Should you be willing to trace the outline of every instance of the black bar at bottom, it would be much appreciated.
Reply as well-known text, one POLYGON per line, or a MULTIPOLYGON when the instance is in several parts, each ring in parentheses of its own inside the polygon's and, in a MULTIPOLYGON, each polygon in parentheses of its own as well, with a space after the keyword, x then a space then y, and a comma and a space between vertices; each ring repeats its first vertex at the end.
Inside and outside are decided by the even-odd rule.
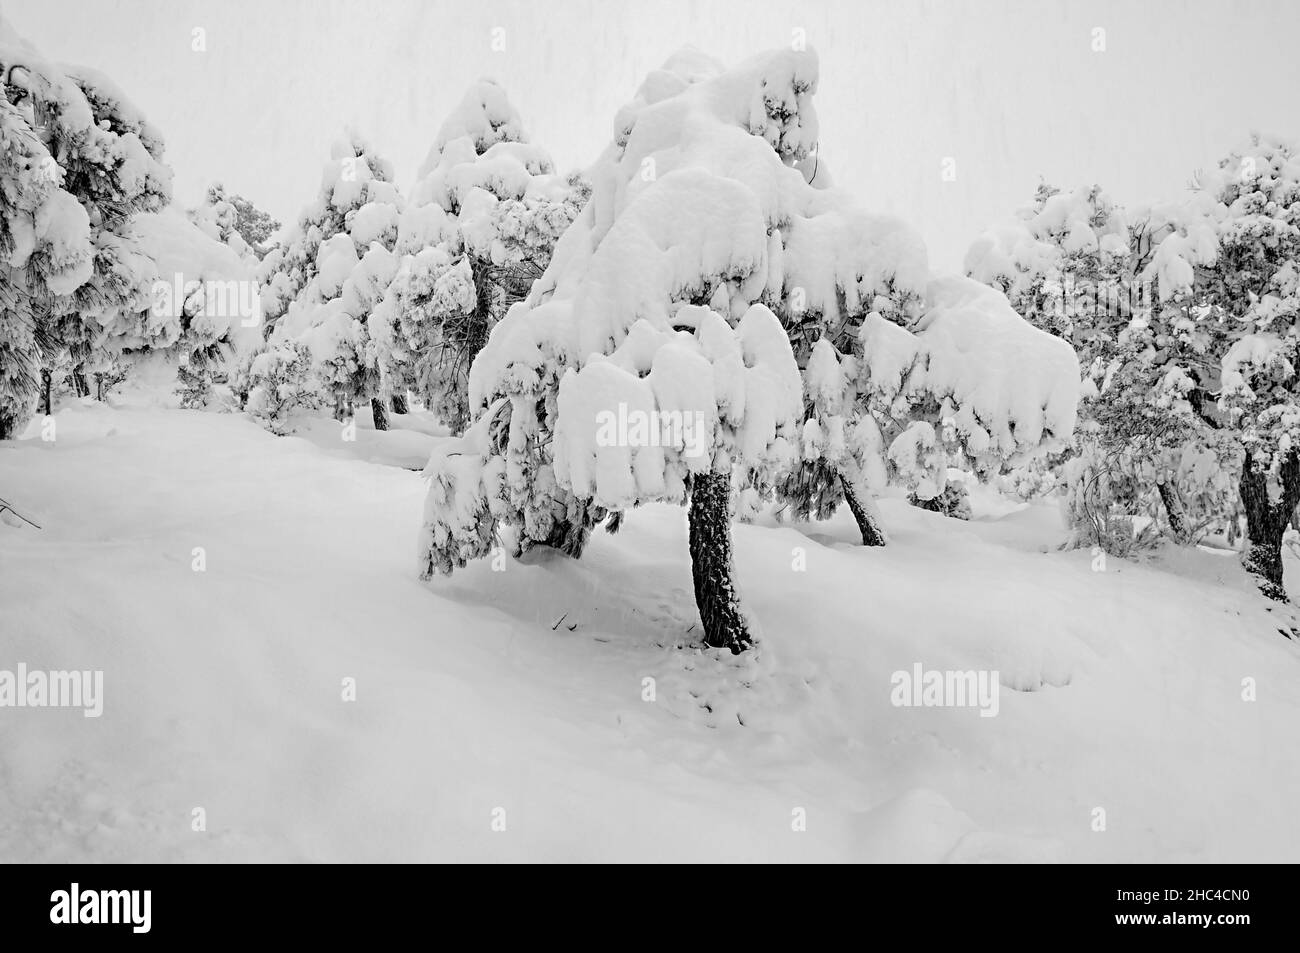
POLYGON ((580 931, 602 924, 671 936, 675 908, 685 917, 681 926, 717 918, 713 930, 753 931, 848 926, 862 936, 922 930, 926 942, 975 936, 1046 940, 1055 937, 1139 935, 1149 939, 1233 941, 1257 930, 1286 936, 1294 868, 1282 866, 900 866, 863 869, 759 866, 742 872, 690 869, 638 873, 630 864, 613 873, 575 867, 538 878, 534 869, 469 866, 447 871, 416 865, 371 866, 279 865, 200 866, 128 865, 82 866, 0 866, 0 911, 7 939, 127 943, 235 940, 284 936, 299 944, 317 939, 335 948, 345 940, 399 939, 418 923, 486 931, 485 938, 500 939, 500 931, 537 931, 546 923, 580 931))

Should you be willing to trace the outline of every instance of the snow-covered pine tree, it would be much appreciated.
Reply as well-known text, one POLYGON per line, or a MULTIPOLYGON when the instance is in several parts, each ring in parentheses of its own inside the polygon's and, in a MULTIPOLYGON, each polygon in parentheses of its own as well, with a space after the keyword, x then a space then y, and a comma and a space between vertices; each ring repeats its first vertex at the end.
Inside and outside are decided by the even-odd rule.
MULTIPOLYGON (((883 545, 887 539, 872 497, 889 482, 904 486, 914 504, 960 517, 970 512, 964 484, 947 481, 950 466, 988 477, 1067 445, 1078 403, 1078 364, 1071 348, 1023 321, 1002 296, 961 277, 929 279, 921 240, 897 223, 857 213, 848 226, 824 218, 792 218, 781 231, 784 282, 780 295, 765 298, 782 317, 804 372, 805 409, 800 462, 775 485, 777 497, 799 517, 827 518, 842 499, 850 506, 865 545, 883 545)), ((818 156, 813 187, 826 177, 825 160, 818 156)), ((760 487, 748 509, 764 496, 760 487)))
POLYGON ((1015 310, 1034 325, 1069 341, 1082 356, 1109 344, 1132 312, 1134 279, 1150 252, 1150 235, 1129 225, 1129 216, 1096 185, 1066 192, 1042 182, 1030 204, 977 238, 965 257, 966 274, 1003 291, 1015 310))
POLYGON ((772 229, 769 260, 782 277, 763 290, 761 298, 781 319, 803 372, 805 406, 799 460, 770 488, 755 480, 742 494, 742 513, 753 513, 771 490, 795 518, 826 518, 844 501, 854 516, 864 545, 883 545, 888 539, 873 498, 888 482, 902 484, 915 504, 960 517, 970 513, 965 484, 947 482, 948 466, 964 467, 986 476, 1066 444, 1077 404, 1077 363, 1069 349, 1019 319, 1003 299, 960 279, 929 280, 925 247, 916 233, 895 219, 856 212, 828 216, 826 207, 852 208, 852 203, 833 187, 825 156, 804 153, 783 155, 784 160, 802 171, 812 199, 772 229))
POLYGON ((211 399, 213 378, 218 370, 233 368, 244 354, 256 351, 262 344, 260 301, 253 276, 256 259, 249 254, 241 255, 235 250, 243 245, 237 234, 235 244, 219 241, 173 206, 158 213, 137 214, 130 228, 148 258, 153 278, 151 303, 129 335, 122 331, 117 338, 125 362, 149 356, 176 363, 182 407, 195 408, 206 406, 211 399))
POLYGON ((130 233, 130 220, 137 212, 158 210, 168 201, 171 172, 162 162, 162 140, 108 78, 88 69, 53 66, 0 18, 0 74, 4 81, 5 131, 10 157, 8 193, 12 247, 7 253, 11 281, 6 290, 8 367, 1 373, 9 389, 5 429, 12 431, 30 411, 21 408, 30 397, 29 371, 33 361, 40 364, 44 411, 50 411, 53 368, 61 364, 72 368, 78 394, 87 394, 86 363, 111 353, 120 322, 147 306, 149 293, 148 262, 130 233), (49 187, 38 195, 31 192, 32 169, 49 187), (26 176, 17 168, 26 163, 26 176))
POLYGON ((952 276, 932 278, 927 284, 918 316, 906 325, 878 311, 867 312, 857 332, 855 403, 873 429, 864 447, 881 455, 871 470, 886 472, 890 481, 905 486, 914 503, 955 515, 965 512, 964 488, 950 489, 950 466, 985 479, 1067 446, 1076 422, 1079 388, 1079 364, 1069 344, 1028 324, 1013 310, 1004 295, 971 279, 952 276))
POLYGON ((285 249, 274 252, 263 261, 263 275, 269 275, 269 286, 263 289, 262 304, 278 317, 268 337, 267 353, 252 359, 248 368, 249 410, 279 433, 289 427, 283 413, 308 403, 301 395, 316 379, 320 400, 333 405, 337 419, 350 419, 356 404, 369 401, 376 429, 388 429, 387 409, 380 397, 380 377, 368 331, 368 320, 395 274, 397 261, 392 251, 397 239, 402 200, 391 180, 391 165, 354 136, 335 144, 316 201, 304 212, 285 249), (303 350, 310 356, 313 373, 300 380, 303 350), (291 353, 272 355, 277 348, 288 348, 291 353), (292 373, 291 379, 279 379, 280 371, 292 373), (294 396, 291 400, 282 399, 286 390, 294 396))
POLYGON ((259 258, 252 246, 244 237, 240 224, 240 213, 234 202, 234 196, 229 195, 222 183, 215 183, 206 190, 203 202, 187 214, 190 219, 204 234, 217 241, 227 245, 242 259, 251 259, 255 266, 259 258))
POLYGON ((1222 160, 1217 169, 1199 177, 1196 187, 1154 252, 1147 270, 1159 280, 1159 299, 1144 330, 1149 378, 1159 381, 1151 398, 1178 406, 1236 448, 1240 461, 1238 492, 1246 515, 1247 545, 1242 562, 1269 598, 1286 601, 1281 552, 1282 537, 1300 502, 1300 294, 1300 155, 1294 142, 1258 135, 1222 160))
POLYGON ((357 136, 350 136, 332 146, 330 160, 323 166, 320 186, 316 196, 304 209, 282 243, 263 257, 257 276, 262 289, 262 309, 268 334, 316 273, 319 247, 324 241, 345 230, 348 216, 371 201, 394 204, 399 202, 390 163, 370 150, 357 136))
MULTIPOLYGON (((764 290, 762 299, 782 320, 803 373, 805 411, 798 459, 771 488, 755 482, 741 493, 741 514, 748 518, 773 494, 797 520, 829 518, 842 502, 849 506, 864 545, 885 546, 888 537, 874 498, 888 480, 882 432, 859 379, 862 368, 860 334, 867 315, 885 316, 894 323, 910 327, 923 306, 928 264, 924 244, 916 233, 895 219, 855 211, 847 220, 835 219, 811 207, 772 229, 770 259, 780 278, 764 290)), ((784 156, 785 161, 800 170, 811 189, 826 190, 831 201, 837 196, 825 157, 806 152, 784 156)))
POLYGON ((575 176, 557 176, 548 153, 528 141, 520 117, 498 83, 483 79, 472 86, 439 131, 402 217, 398 249, 403 258, 382 306, 373 315, 371 333, 388 392, 403 397, 409 388, 456 434, 469 423, 468 386, 470 366, 507 307, 526 296, 533 282, 548 266, 553 246, 584 205, 589 189, 575 176))
POLYGON ((41 365, 56 349, 52 317, 59 310, 70 306, 70 291, 89 278, 92 262, 89 220, 76 200, 58 186, 63 174, 33 130, 30 114, 6 99, 0 101, 0 337, 0 439, 8 439, 23 428, 35 408, 41 392, 41 365))
MULTIPOLYGON (((587 530, 605 517, 652 499, 688 500, 697 603, 709 645, 743 648, 752 637, 736 605, 729 550, 732 486, 758 498, 804 457, 839 469, 852 454, 883 471, 887 454, 915 475, 916 459, 880 439, 874 414, 899 402, 917 424, 940 418, 954 433, 953 443, 983 461, 1070 433, 1079 369, 1069 348, 1024 324, 999 294, 963 278, 927 283, 924 249, 913 232, 893 220, 864 215, 843 192, 817 187, 820 163, 807 161, 818 134, 813 102, 818 64, 812 51, 781 51, 760 56, 730 71, 695 52, 680 53, 651 75, 617 119, 615 140, 593 170, 591 201, 560 241, 547 272, 494 330, 471 372, 469 402, 481 415, 462 440, 445 443, 430 460, 421 570, 446 572, 488 552, 503 524, 526 540, 563 540, 579 551, 587 530), (609 414, 703 422, 704 450, 692 455, 680 431, 650 445, 608 438, 609 414), (814 371, 800 380, 796 355, 807 355, 814 371), (856 324, 843 336, 825 330, 841 321, 856 324), (980 385, 983 371, 996 375, 990 396, 980 385), (833 437, 824 444, 808 438, 813 428, 833 437), (795 319, 807 314, 806 338, 795 319)), ((914 427, 902 435, 905 448, 920 444, 914 427)))
POLYGON ((1187 412, 1184 402, 1150 398, 1157 388, 1160 365, 1147 356, 1163 346, 1149 335, 1151 310, 1161 282, 1149 269, 1158 245, 1177 230, 1172 208, 1156 206, 1128 212, 1112 203, 1097 185, 1065 192, 1043 185, 1032 203, 973 243, 966 260, 967 273, 1005 292, 1018 312, 1035 325, 1072 343, 1084 368, 1082 417, 1070 459, 1060 467, 1067 516, 1076 544, 1099 545, 1124 554, 1135 546, 1134 516, 1156 519, 1178 542, 1192 542, 1214 521, 1225 517, 1231 492, 1218 463, 1231 464, 1225 444, 1187 412))
POLYGON ((59 348, 69 359, 78 393, 89 394, 86 371, 106 368, 123 345, 120 337, 131 334, 141 312, 149 307, 153 278, 152 263, 130 227, 135 214, 158 212, 170 202, 172 172, 163 162, 163 143, 160 135, 108 76, 84 67, 65 67, 66 81, 48 86, 47 146, 65 173, 63 185, 84 207, 90 220, 95 263, 90 279, 73 293, 72 309, 56 323, 59 348))
POLYGON ((242 257, 250 253, 259 261, 268 253, 268 241, 280 226, 278 221, 243 196, 229 191, 222 183, 213 183, 206 192, 203 203, 191 212, 191 217, 208 235, 232 246, 242 257))
POLYGON ((270 249, 271 238, 280 227, 281 223, 242 195, 231 193, 227 197, 236 209, 236 227, 240 234, 259 259, 263 259, 270 249))
POLYGON ((248 413, 277 436, 292 433, 292 417, 299 409, 313 409, 320 406, 321 391, 318 377, 313 366, 311 350, 302 341, 292 340, 254 352, 241 364, 242 379, 231 384, 238 396, 241 389, 248 413))

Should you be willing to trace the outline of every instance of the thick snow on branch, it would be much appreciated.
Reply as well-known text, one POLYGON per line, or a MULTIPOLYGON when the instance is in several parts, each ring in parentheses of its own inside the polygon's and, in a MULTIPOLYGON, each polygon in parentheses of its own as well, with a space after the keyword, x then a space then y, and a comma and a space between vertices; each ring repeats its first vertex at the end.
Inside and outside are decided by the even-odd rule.
MULTIPOLYGON (((170 198, 171 171, 162 161, 162 139, 114 83, 98 72, 80 67, 60 66, 48 60, 0 17, 0 69, 16 100, 15 115, 33 129, 43 127, 57 155, 50 155, 42 142, 31 141, 30 169, 49 187, 42 190, 43 200, 30 217, 12 224, 15 247, 9 263, 22 268, 33 250, 43 248, 49 259, 44 278, 49 291, 58 296, 71 295, 95 277, 94 257, 98 254, 105 268, 128 275, 136 270, 130 260, 140 254, 123 235, 104 235, 105 227, 88 216, 88 203, 97 202, 133 211, 161 209, 170 198), (87 180, 87 195, 77 197, 64 190, 72 173, 87 180), (92 233, 98 233, 99 249, 92 248, 92 233)), ((118 295, 107 295, 101 323, 108 324, 121 302, 118 295)))
POLYGON ((27 293, 67 300, 42 309, 45 318, 67 314, 72 317, 58 322, 59 344, 83 355, 112 343, 108 350, 156 343, 140 333, 138 312, 148 307, 154 265, 132 231, 131 217, 161 211, 170 200, 171 171, 163 162, 163 139, 114 83, 94 70, 51 63, 0 19, 0 68, 6 83, 5 139, 23 125, 23 143, 5 142, 25 155, 19 178, 40 184, 31 196, 9 196, 5 203, 31 206, 7 223, 6 263, 27 273, 14 279, 27 293))
POLYGON ((1300 445, 1300 410, 1297 345, 1300 340, 1300 143, 1258 134, 1221 162, 1216 170, 1200 177, 1200 188, 1188 202, 1189 236, 1213 230, 1218 246, 1196 247, 1184 260, 1199 266, 1194 275, 1196 285, 1191 308, 1171 308, 1167 317, 1181 321, 1176 329, 1200 342, 1210 340, 1220 363, 1219 409, 1232 421, 1255 464, 1277 470, 1283 460, 1300 445))
POLYGON ((396 213, 387 207, 401 208, 401 199, 393 182, 391 163, 375 154, 359 138, 352 137, 332 143, 330 159, 323 165, 317 196, 303 210, 281 246, 268 254, 257 271, 262 287, 263 311, 269 323, 274 323, 303 295, 307 286, 315 277, 321 243, 342 232, 355 233, 359 257, 373 240, 389 246, 397 239, 396 213))
MULTIPOLYGON (((837 317, 843 305, 872 297, 886 281, 922 291, 926 275, 925 251, 917 238, 892 220, 858 216, 842 224, 817 221, 841 216, 848 197, 809 186, 798 165, 816 145, 817 60, 812 52, 782 51, 761 56, 729 72, 698 53, 680 53, 646 79, 635 98, 616 118, 613 142, 592 170, 591 200, 559 241, 548 269, 496 327, 472 366, 468 396, 472 411, 508 408, 509 438, 475 457, 486 472, 497 453, 507 458, 503 488, 511 518, 545 534, 549 514, 572 512, 575 495, 605 506, 627 506, 644 499, 680 498, 683 477, 695 467, 777 467, 797 453, 802 398, 797 366, 782 320, 787 296, 837 317), (683 414, 697 414, 703 460, 687 454, 683 429, 643 447, 631 431, 612 441, 600 437, 598 413, 683 414), (860 257, 863 247, 889 249, 890 268, 874 269, 860 257), (554 474, 554 494, 546 493, 547 474, 554 474)), ((455 565, 454 554, 439 551, 441 516, 431 497, 428 568, 455 565)), ((430 464, 434 485, 469 479, 430 464)))
MULTIPOLYGON (((1063 446, 1074 430, 1080 389, 1079 362, 1072 347, 1062 339, 1033 327, 1014 311, 1003 294, 969 278, 952 276, 934 279, 927 289, 925 310, 910 331, 875 313, 868 314, 859 331, 860 363, 847 365, 873 414, 890 435, 888 447, 881 446, 879 431, 858 428, 849 446, 873 486, 879 485, 879 467, 872 460, 872 447, 884 454, 898 480, 924 498, 942 491, 949 458, 986 473, 1063 446)), ((816 366, 829 368, 832 357, 824 354, 816 366)), ((828 416, 843 413, 830 406, 828 416)))
POLYGON ((390 290, 371 320, 371 334, 388 390, 412 389, 453 431, 461 431, 471 418, 466 395, 470 365, 495 321, 549 263, 552 247, 577 214, 584 194, 573 180, 557 175, 547 152, 527 142, 521 120, 499 85, 485 79, 473 85, 438 134, 398 224, 397 252, 401 255, 390 290))
POLYGON ((442 124, 430 153, 418 173, 420 178, 425 178, 441 161, 442 155, 451 143, 466 138, 477 154, 482 155, 493 145, 503 142, 521 142, 525 140, 522 120, 501 86, 490 78, 483 78, 471 85, 459 104, 442 124))
POLYGON ((521 119, 501 86, 486 78, 471 86, 456 109, 440 128, 435 143, 419 169, 418 180, 410 195, 406 232, 409 237, 402 250, 412 252, 450 236, 450 232, 436 227, 444 218, 423 208, 433 205, 459 221, 462 232, 490 233, 492 216, 500 202, 556 197, 562 190, 563 180, 556 176, 551 156, 541 147, 529 143, 521 119))
POLYGON ((284 249, 269 253, 260 271, 269 283, 261 297, 275 323, 268 337, 268 350, 249 365, 250 407, 276 431, 286 430, 288 410, 321 399, 332 400, 341 416, 358 401, 374 398, 381 391, 375 344, 369 335, 369 318, 379 305, 398 267, 393 249, 398 239, 402 200, 391 180, 391 165, 354 136, 334 143, 315 201, 304 210, 284 249))
MULTIPOLYGON (((688 408, 709 438, 696 443, 718 472, 736 468, 752 488, 768 487, 799 458, 852 466, 851 480, 882 476, 887 449, 878 423, 857 400, 858 390, 893 390, 870 407, 930 416, 951 434, 936 455, 961 439, 979 460, 1006 456, 1068 434, 1073 422, 1079 369, 1069 346, 1027 326, 1000 295, 963 279, 931 284, 924 245, 915 232, 895 219, 867 214, 817 172, 816 54, 784 50, 761 55, 729 71, 693 51, 678 55, 649 76, 615 121, 614 140, 591 171, 592 198, 558 243, 549 268, 495 328, 470 371, 469 400, 474 412, 507 413, 512 440, 465 452, 485 468, 498 452, 507 455, 505 490, 514 511, 528 513, 512 473, 553 472, 562 497, 618 510, 649 499, 681 499, 684 477, 701 467, 683 430, 672 426, 688 408)), ((436 551, 427 565, 448 565, 436 551)))
POLYGON ((373 258, 367 266, 362 265, 371 249, 388 249, 396 242, 401 199, 388 176, 389 163, 373 155, 362 142, 341 140, 333 145, 331 159, 324 167, 317 201, 305 211, 289 244, 288 256, 302 256, 304 264, 293 270, 280 270, 272 275, 273 295, 292 290, 292 296, 284 301, 285 315, 276 327, 271 341, 282 341, 299 336, 329 320, 330 316, 321 306, 339 297, 356 271, 355 283, 369 288, 375 272, 384 270, 383 255, 373 258))
POLYGON ((1004 295, 973 280, 959 276, 933 280, 927 292, 927 309, 915 328, 922 353, 908 387, 919 387, 942 404, 942 420, 956 428, 965 451, 978 465, 1038 449, 1040 444, 1059 448, 1072 433, 1076 420, 1080 376, 1077 357, 1068 343, 1027 323, 1011 308, 1004 295))
POLYGON ((239 212, 235 204, 227 194, 223 186, 217 184, 210 187, 203 203, 188 212, 189 218, 207 236, 229 246, 238 255, 247 261, 252 269, 256 270, 259 260, 255 251, 238 230, 239 212))
POLYGON ((1131 224, 1130 218, 1097 187, 1082 187, 1067 191, 1055 191, 1044 185, 1033 203, 1006 220, 991 227, 972 244, 963 263, 966 275, 1005 292, 1015 305, 1032 318, 1046 287, 1060 295, 1066 275, 1076 280, 1099 276, 1076 274, 1081 260, 1087 259, 1112 268, 1126 264, 1139 229, 1150 230, 1151 222, 1146 220, 1131 224))
POLYGON ((551 268, 534 286, 528 302, 505 318, 476 363, 471 381, 471 400, 477 407, 499 394, 541 383, 546 361, 579 367, 591 353, 609 353, 640 319, 667 331, 681 302, 705 303, 734 323, 757 301, 787 311, 786 299, 832 323, 870 300, 888 283, 921 294, 927 278, 925 248, 917 235, 896 220, 854 212, 851 197, 835 190, 811 188, 795 165, 817 143, 817 121, 811 98, 817 84, 817 59, 813 52, 781 51, 760 56, 729 72, 697 54, 678 55, 646 80, 634 101, 618 115, 615 141, 592 170, 593 194, 587 208, 559 242, 551 268))
POLYGON ((0 16, 0 68, 4 70, 6 84, 26 91, 22 107, 38 125, 52 125, 55 139, 68 143, 72 147, 55 158, 61 163, 73 160, 95 166, 104 183, 93 186, 111 188, 119 201, 143 200, 145 210, 157 211, 170 201, 172 171, 162 162, 163 146, 162 138, 112 80, 97 71, 84 67, 56 64, 43 56, 27 41, 15 33, 6 19, 0 16))
POLYGON ((149 324, 136 341, 127 341, 127 346, 169 347, 181 339, 183 330, 191 332, 195 343, 206 344, 224 340, 239 352, 257 345, 261 339, 260 303, 256 298, 251 262, 240 257, 230 246, 212 238, 173 207, 157 213, 141 213, 132 220, 131 227, 144 254, 148 280, 155 293, 148 312, 141 317, 149 324))
POLYGON ((569 370, 560 383, 555 438, 554 465, 559 485, 610 510, 653 500, 683 500, 685 475, 740 465, 756 468, 786 466, 796 451, 797 424, 802 410, 800 374, 779 321, 764 305, 753 305, 734 329, 717 313, 705 307, 683 307, 676 318, 691 329, 663 332, 645 320, 635 324, 621 346, 607 356, 596 355, 579 371, 569 370))

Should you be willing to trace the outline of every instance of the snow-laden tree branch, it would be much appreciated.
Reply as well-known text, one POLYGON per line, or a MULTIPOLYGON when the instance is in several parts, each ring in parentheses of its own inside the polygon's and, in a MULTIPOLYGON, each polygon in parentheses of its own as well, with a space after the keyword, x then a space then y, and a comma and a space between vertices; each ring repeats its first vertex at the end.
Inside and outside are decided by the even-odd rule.
MULTIPOLYGON (((858 211, 850 196, 831 188, 825 162, 810 155, 817 142, 817 59, 812 52, 780 51, 759 56, 729 71, 696 52, 680 54, 652 74, 617 118, 615 139, 592 170, 592 199, 560 241, 545 273, 493 331, 471 371, 468 398, 478 419, 464 437, 436 451, 426 471, 433 483, 426 509, 422 564, 426 576, 487 553, 502 523, 518 532, 520 549, 560 540, 577 553, 591 527, 606 516, 651 500, 690 501, 697 602, 710 644, 742 648, 752 636, 735 605, 727 535, 715 528, 730 521, 718 480, 730 483, 752 502, 790 481, 796 468, 846 469, 850 488, 867 486, 863 472, 884 472, 887 454, 900 474, 941 481, 936 463, 922 462, 923 427, 942 427, 933 458, 958 449, 977 465, 1009 458, 1066 437, 1073 425, 1079 370, 1069 346, 1024 324, 1001 296, 963 278, 929 282, 924 245, 902 222, 858 211), (891 409, 910 426, 886 444, 875 416, 891 409)), ((826 478, 818 488, 842 498, 842 481, 826 478)))

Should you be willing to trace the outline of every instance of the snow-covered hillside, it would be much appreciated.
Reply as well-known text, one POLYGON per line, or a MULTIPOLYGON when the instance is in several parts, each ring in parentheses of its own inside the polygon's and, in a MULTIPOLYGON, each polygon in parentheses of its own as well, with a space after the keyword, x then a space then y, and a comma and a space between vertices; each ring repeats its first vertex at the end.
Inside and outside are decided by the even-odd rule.
POLYGON ((0 444, 0 495, 41 529, 0 515, 0 592, 7 656, 34 669, 102 669, 103 716, 58 709, 8 709, 0 725, 0 860, 821 860, 1286 861, 1300 855, 1293 803, 1300 781, 1293 737, 1300 718, 1300 653, 1233 557, 1201 549, 1168 552, 1142 564, 1056 549, 1064 533, 1052 504, 1012 505, 977 492, 970 523, 882 498, 892 545, 863 548, 847 511, 825 524, 736 526, 737 579, 760 641, 744 656, 700 650, 685 544, 686 510, 654 504, 631 511, 617 536, 597 532, 582 560, 481 560, 452 578, 419 582, 415 539, 426 489, 417 470, 443 436, 416 416, 393 415, 393 430, 340 441, 336 423, 323 418, 293 437, 275 438, 243 415, 183 411, 140 387, 106 404, 70 401, 57 413, 57 440, 42 441, 39 420, 22 439, 0 444), (996 718, 969 708, 895 707, 890 679, 919 663, 926 669, 998 669, 1001 682, 996 718))

